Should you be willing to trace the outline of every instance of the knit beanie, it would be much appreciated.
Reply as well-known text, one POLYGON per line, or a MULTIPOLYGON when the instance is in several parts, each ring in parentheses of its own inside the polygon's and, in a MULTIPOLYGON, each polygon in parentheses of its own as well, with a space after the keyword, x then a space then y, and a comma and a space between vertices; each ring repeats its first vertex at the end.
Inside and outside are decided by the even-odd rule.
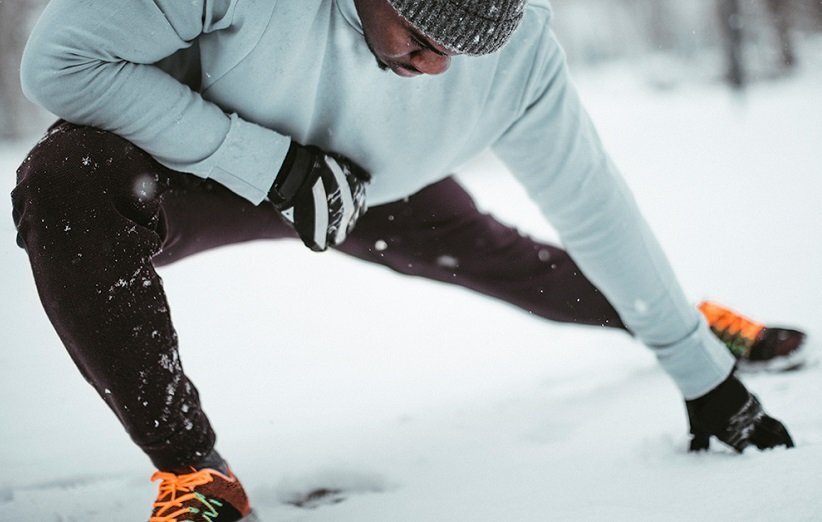
POLYGON ((496 51, 504 45, 519 24, 522 18, 526 0, 388 0, 395 10, 412 25, 439 45, 461 54, 472 55, 485 55, 496 51))

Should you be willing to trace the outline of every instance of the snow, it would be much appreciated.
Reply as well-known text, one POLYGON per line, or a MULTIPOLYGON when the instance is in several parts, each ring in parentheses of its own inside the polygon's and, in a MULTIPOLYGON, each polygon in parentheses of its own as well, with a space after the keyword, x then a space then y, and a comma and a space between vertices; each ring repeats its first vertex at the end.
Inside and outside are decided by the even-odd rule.
MULTIPOLYGON (((221 248, 161 270, 181 339, 181 358, 219 432, 219 447, 247 487, 263 521, 449 521, 822 520, 822 498, 818 487, 822 462, 822 366, 815 364, 797 373, 745 375, 744 381, 791 430, 798 447, 737 455, 715 442, 709 454, 688 455, 684 406, 672 382, 659 370, 651 353, 622 334, 544 322, 510 307, 456 288, 401 276, 333 253, 313 254, 294 241, 221 248), (292 505, 317 488, 343 491, 340 497, 308 510, 292 505)), ((755 85, 743 96, 734 96, 719 86, 693 83, 664 91, 651 90, 626 65, 586 72, 577 77, 582 95, 673 263, 691 299, 715 298, 767 323, 801 326, 811 334, 810 348, 819 353, 822 245, 820 238, 822 187, 822 67, 808 63, 794 78, 755 85)), ((156 490, 147 480, 153 470, 71 363, 41 310, 24 253, 15 246, 11 219, 0 220, 3 346, 0 352, 0 521, 145 521, 156 490)), ((492 157, 482 157, 460 176, 482 206, 534 236, 550 239, 555 236, 517 186, 492 157)), ((3 190, 12 189, 14 171, 29 144, 0 145, 3 190)), ((9 216, 9 198, 2 198, 0 213, 9 216)))

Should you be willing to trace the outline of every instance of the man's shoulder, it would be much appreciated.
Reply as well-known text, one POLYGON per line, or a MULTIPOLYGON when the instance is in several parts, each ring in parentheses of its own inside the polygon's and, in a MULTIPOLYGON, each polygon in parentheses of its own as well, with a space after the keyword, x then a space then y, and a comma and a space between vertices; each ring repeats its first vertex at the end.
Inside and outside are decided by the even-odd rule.
POLYGON ((550 74, 550 70, 545 67, 556 54, 558 45, 550 28, 552 12, 549 0, 529 0, 523 21, 499 54, 494 55, 497 64, 505 65, 496 69, 503 73, 494 79, 514 91, 519 92, 521 96, 514 96, 518 103, 528 104, 533 98, 533 90, 544 84, 545 74, 550 74))
POLYGON ((539 35, 544 35, 552 20, 553 12, 551 5, 550 0, 528 0, 523 20, 518 31, 524 34, 526 40, 533 40, 535 36, 539 39, 539 35))
POLYGON ((552 9, 551 5, 550 0, 528 0, 526 9, 535 15, 543 18, 550 19, 552 15, 552 9))
POLYGON ((550 40, 549 35, 550 33, 549 28, 552 17, 552 8, 549 0, 528 0, 524 17, 519 27, 512 37, 512 45, 509 46, 512 52, 520 53, 525 49, 529 49, 536 50, 542 48, 544 44, 550 40))

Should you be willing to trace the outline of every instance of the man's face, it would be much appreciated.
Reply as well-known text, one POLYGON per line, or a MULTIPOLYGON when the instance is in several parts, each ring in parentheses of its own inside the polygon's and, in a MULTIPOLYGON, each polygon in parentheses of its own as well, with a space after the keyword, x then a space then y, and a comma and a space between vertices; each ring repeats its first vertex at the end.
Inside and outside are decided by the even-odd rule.
POLYGON ((362 23, 366 42, 376 59, 379 67, 384 70, 390 70, 400 76, 411 77, 421 74, 441 74, 449 68, 451 56, 457 54, 442 47, 423 35, 400 16, 386 0, 354 0, 362 23))

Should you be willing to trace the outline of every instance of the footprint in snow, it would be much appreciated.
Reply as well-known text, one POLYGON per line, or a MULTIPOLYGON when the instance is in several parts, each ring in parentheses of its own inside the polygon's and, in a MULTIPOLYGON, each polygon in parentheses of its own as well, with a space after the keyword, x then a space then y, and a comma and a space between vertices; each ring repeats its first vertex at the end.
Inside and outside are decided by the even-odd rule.
POLYGON ((336 470, 326 470, 302 477, 285 479, 275 490, 275 496, 281 503, 304 509, 311 509, 338 504, 355 495, 384 492, 394 487, 381 475, 354 471, 336 470))

